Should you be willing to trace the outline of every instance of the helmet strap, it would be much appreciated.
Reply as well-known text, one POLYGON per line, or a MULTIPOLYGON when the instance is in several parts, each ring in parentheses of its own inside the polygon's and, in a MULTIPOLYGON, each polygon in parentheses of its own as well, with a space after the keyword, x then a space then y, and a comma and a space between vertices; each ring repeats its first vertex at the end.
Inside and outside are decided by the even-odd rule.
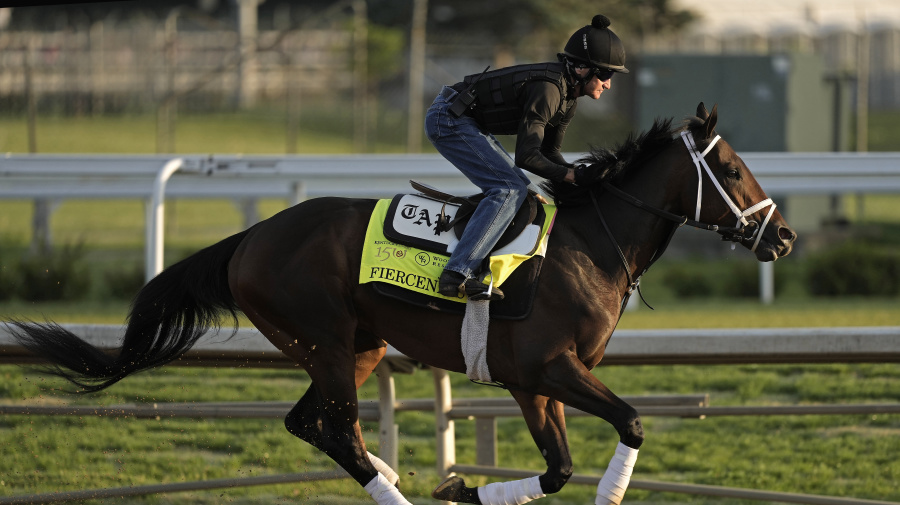
POLYGON ((581 85, 583 88, 587 83, 594 75, 590 73, 585 76, 580 76, 576 71, 576 65, 585 65, 582 63, 576 63, 571 60, 568 57, 564 56, 562 58, 565 64, 570 77, 576 85, 581 85))

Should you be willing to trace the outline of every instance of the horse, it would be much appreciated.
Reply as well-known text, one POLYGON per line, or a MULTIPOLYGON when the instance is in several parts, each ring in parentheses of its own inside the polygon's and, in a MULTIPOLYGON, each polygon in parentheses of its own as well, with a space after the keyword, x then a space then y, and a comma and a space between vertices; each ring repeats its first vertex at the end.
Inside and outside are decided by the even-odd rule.
MULTIPOLYGON (((790 253, 796 236, 736 152, 716 133, 717 105, 709 112, 701 101, 695 115, 674 127, 671 119, 657 119, 648 131, 630 135, 615 151, 593 148, 583 160, 588 176, 580 185, 546 181, 542 187, 558 208, 530 314, 522 320, 491 320, 486 355, 491 377, 505 386, 519 405, 533 439, 546 462, 546 472, 530 479, 468 487, 460 476, 448 476, 431 494, 436 499, 477 504, 522 503, 560 491, 574 471, 567 440, 563 405, 580 409, 611 424, 621 440, 598 487, 598 503, 620 504, 645 435, 639 414, 590 372, 600 362, 627 300, 648 267, 661 255, 676 229, 686 224, 707 229, 752 251, 760 262, 773 261, 790 253)), ((428 366, 462 373, 466 371, 460 336, 461 316, 409 304, 381 294, 358 280, 363 237, 376 200, 326 197, 307 200, 168 267, 140 290, 132 303, 121 347, 111 353, 97 349, 54 323, 8 322, 19 343, 52 364, 45 371, 62 376, 86 393, 101 390, 138 371, 161 366, 181 356, 207 331, 243 313, 279 350, 305 369, 313 383, 285 417, 286 430, 332 458, 380 505, 409 503, 399 491, 397 473, 366 450, 359 423, 357 391, 386 353, 387 344, 428 366)))

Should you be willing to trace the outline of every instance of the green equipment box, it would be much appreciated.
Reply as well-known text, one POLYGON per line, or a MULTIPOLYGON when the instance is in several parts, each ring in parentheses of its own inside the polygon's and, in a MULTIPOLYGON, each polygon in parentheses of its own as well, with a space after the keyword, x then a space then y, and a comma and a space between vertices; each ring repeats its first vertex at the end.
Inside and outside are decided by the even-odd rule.
POLYGON ((819 56, 802 54, 748 55, 645 55, 637 61, 636 84, 636 110, 639 130, 647 130, 656 117, 673 117, 676 123, 696 110, 697 103, 703 101, 709 110, 717 103, 721 119, 717 131, 738 151, 787 152, 819 152, 843 150, 846 146, 849 104, 844 90, 835 91, 835 80, 828 78, 824 64, 819 56))

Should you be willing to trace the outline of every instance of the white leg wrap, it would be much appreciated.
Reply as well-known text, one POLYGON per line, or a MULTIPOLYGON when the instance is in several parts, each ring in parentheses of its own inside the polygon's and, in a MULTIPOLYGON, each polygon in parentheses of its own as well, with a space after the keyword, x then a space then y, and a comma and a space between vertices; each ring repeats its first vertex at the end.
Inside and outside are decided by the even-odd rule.
POLYGON ((478 495, 483 505, 520 505, 545 496, 541 488, 538 476, 527 479, 507 482, 493 483, 483 486, 478 487, 478 495))
POLYGON ((638 454, 638 450, 630 448, 620 442, 617 447, 614 455, 598 486, 597 493, 596 505, 619 505, 623 498, 629 483, 638 454))
POLYGON ((372 497, 378 505, 413 505, 407 501, 396 487, 390 483, 386 477, 379 472, 376 477, 371 480, 364 488, 372 497))
POLYGON ((399 480, 399 476, 391 467, 378 457, 369 452, 367 452, 370 461, 377 471, 384 475, 390 483, 395 486, 399 480))

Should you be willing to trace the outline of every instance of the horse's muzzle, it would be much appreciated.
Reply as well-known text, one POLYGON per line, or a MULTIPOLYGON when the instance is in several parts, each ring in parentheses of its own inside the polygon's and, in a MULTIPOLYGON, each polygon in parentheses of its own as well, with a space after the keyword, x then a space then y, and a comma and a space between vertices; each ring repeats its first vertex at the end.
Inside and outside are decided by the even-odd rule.
POLYGON ((797 237, 797 233, 787 226, 776 226, 771 234, 765 232, 756 251, 756 256, 759 261, 774 261, 779 258, 786 256, 792 252, 793 244, 797 237))

